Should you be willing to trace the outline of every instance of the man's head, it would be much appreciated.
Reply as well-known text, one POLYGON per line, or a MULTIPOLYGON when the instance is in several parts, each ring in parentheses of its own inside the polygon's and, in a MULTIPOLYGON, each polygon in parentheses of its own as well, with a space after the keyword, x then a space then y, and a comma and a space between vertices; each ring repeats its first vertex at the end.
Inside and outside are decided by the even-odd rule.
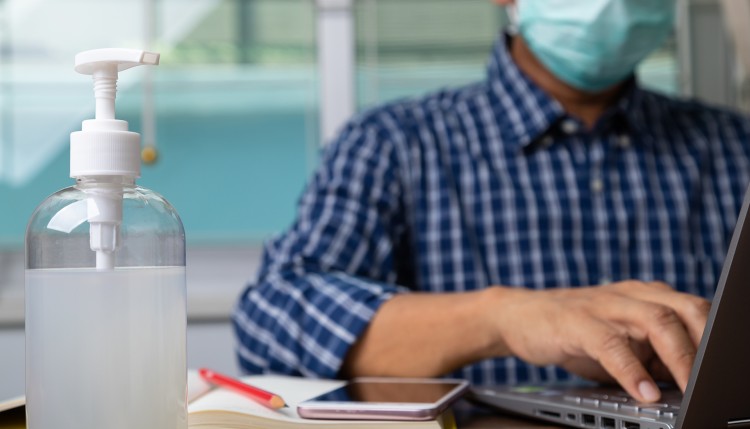
POLYGON ((598 92, 622 82, 632 74, 639 62, 661 45, 673 29, 675 10, 675 0, 492 0, 497 4, 514 7, 517 11, 511 15, 521 36, 539 61, 559 79, 578 89, 589 92, 598 92))

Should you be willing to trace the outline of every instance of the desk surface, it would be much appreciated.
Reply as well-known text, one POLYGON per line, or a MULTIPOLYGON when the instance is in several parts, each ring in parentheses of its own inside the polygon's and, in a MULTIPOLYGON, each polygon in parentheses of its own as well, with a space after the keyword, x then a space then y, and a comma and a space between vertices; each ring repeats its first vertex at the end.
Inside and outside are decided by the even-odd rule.
POLYGON ((0 419, 0 429, 25 429, 25 407, 19 407, 14 409, 2 412, 0 419))
POLYGON ((463 422, 458 425, 458 429, 556 429, 563 428, 560 426, 554 426, 547 424, 529 420, 517 419, 508 417, 494 416, 484 416, 467 422, 463 422))
POLYGON ((458 429, 554 429, 562 427, 532 419, 511 416, 501 414, 488 408, 481 406, 471 405, 464 401, 459 404, 455 412, 458 429))
MULTIPOLYGON (((477 409, 457 416, 458 425, 459 429, 555 429, 560 427, 537 422, 532 420, 518 419, 506 416, 497 415, 487 410, 481 409, 477 409)), ((3 412, 0 421, 0 429, 26 429, 25 422, 24 407, 20 407, 14 410, 3 412)))

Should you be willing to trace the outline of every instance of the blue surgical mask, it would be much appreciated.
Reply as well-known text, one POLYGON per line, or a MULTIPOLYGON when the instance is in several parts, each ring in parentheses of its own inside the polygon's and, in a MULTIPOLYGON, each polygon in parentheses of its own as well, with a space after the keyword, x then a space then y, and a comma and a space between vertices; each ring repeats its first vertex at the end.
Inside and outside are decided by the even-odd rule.
POLYGON ((518 31, 536 57, 557 77, 575 88, 592 92, 603 90, 623 81, 633 73, 639 62, 661 45, 673 29, 675 18, 675 0, 518 0, 518 31))

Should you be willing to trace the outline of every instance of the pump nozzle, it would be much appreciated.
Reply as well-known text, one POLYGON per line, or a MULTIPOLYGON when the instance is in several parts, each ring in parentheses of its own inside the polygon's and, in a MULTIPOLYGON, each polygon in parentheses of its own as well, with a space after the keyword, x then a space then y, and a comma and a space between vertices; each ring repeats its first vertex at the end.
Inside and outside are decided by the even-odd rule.
POLYGON ((75 58, 75 71, 93 76, 96 105, 95 119, 83 121, 82 131, 71 133, 71 152, 70 163, 71 177, 78 179, 87 178, 84 190, 88 196, 88 220, 90 224, 90 247, 97 253, 97 269, 114 269, 114 253, 118 246, 122 219, 123 178, 136 178, 140 176, 140 134, 128 131, 128 122, 115 119, 116 86, 119 72, 139 65, 159 65, 159 54, 140 50, 126 49, 97 49, 79 53, 75 58))
POLYGON ((87 51, 77 54, 75 60, 75 70, 79 73, 93 76, 96 102, 96 119, 115 119, 115 108, 116 84, 118 77, 118 72, 140 65, 158 65, 160 54, 138 50, 128 49, 114 49, 99 49, 87 51))

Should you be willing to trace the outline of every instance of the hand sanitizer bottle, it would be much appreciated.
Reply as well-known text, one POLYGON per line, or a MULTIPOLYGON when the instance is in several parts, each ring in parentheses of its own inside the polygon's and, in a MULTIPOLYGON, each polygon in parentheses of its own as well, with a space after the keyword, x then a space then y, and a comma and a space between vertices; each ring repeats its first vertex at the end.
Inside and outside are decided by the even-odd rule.
POLYGON ((33 429, 186 429, 186 305, 184 228, 174 208, 159 194, 136 185, 134 180, 140 176, 140 135, 128 130, 127 122, 115 119, 115 100, 118 72, 139 65, 158 65, 159 54, 130 49, 98 49, 76 55, 76 72, 93 76, 97 119, 83 121, 82 131, 71 133, 70 174, 76 185, 57 192, 41 203, 30 219, 26 235, 26 406, 28 428, 33 429))

